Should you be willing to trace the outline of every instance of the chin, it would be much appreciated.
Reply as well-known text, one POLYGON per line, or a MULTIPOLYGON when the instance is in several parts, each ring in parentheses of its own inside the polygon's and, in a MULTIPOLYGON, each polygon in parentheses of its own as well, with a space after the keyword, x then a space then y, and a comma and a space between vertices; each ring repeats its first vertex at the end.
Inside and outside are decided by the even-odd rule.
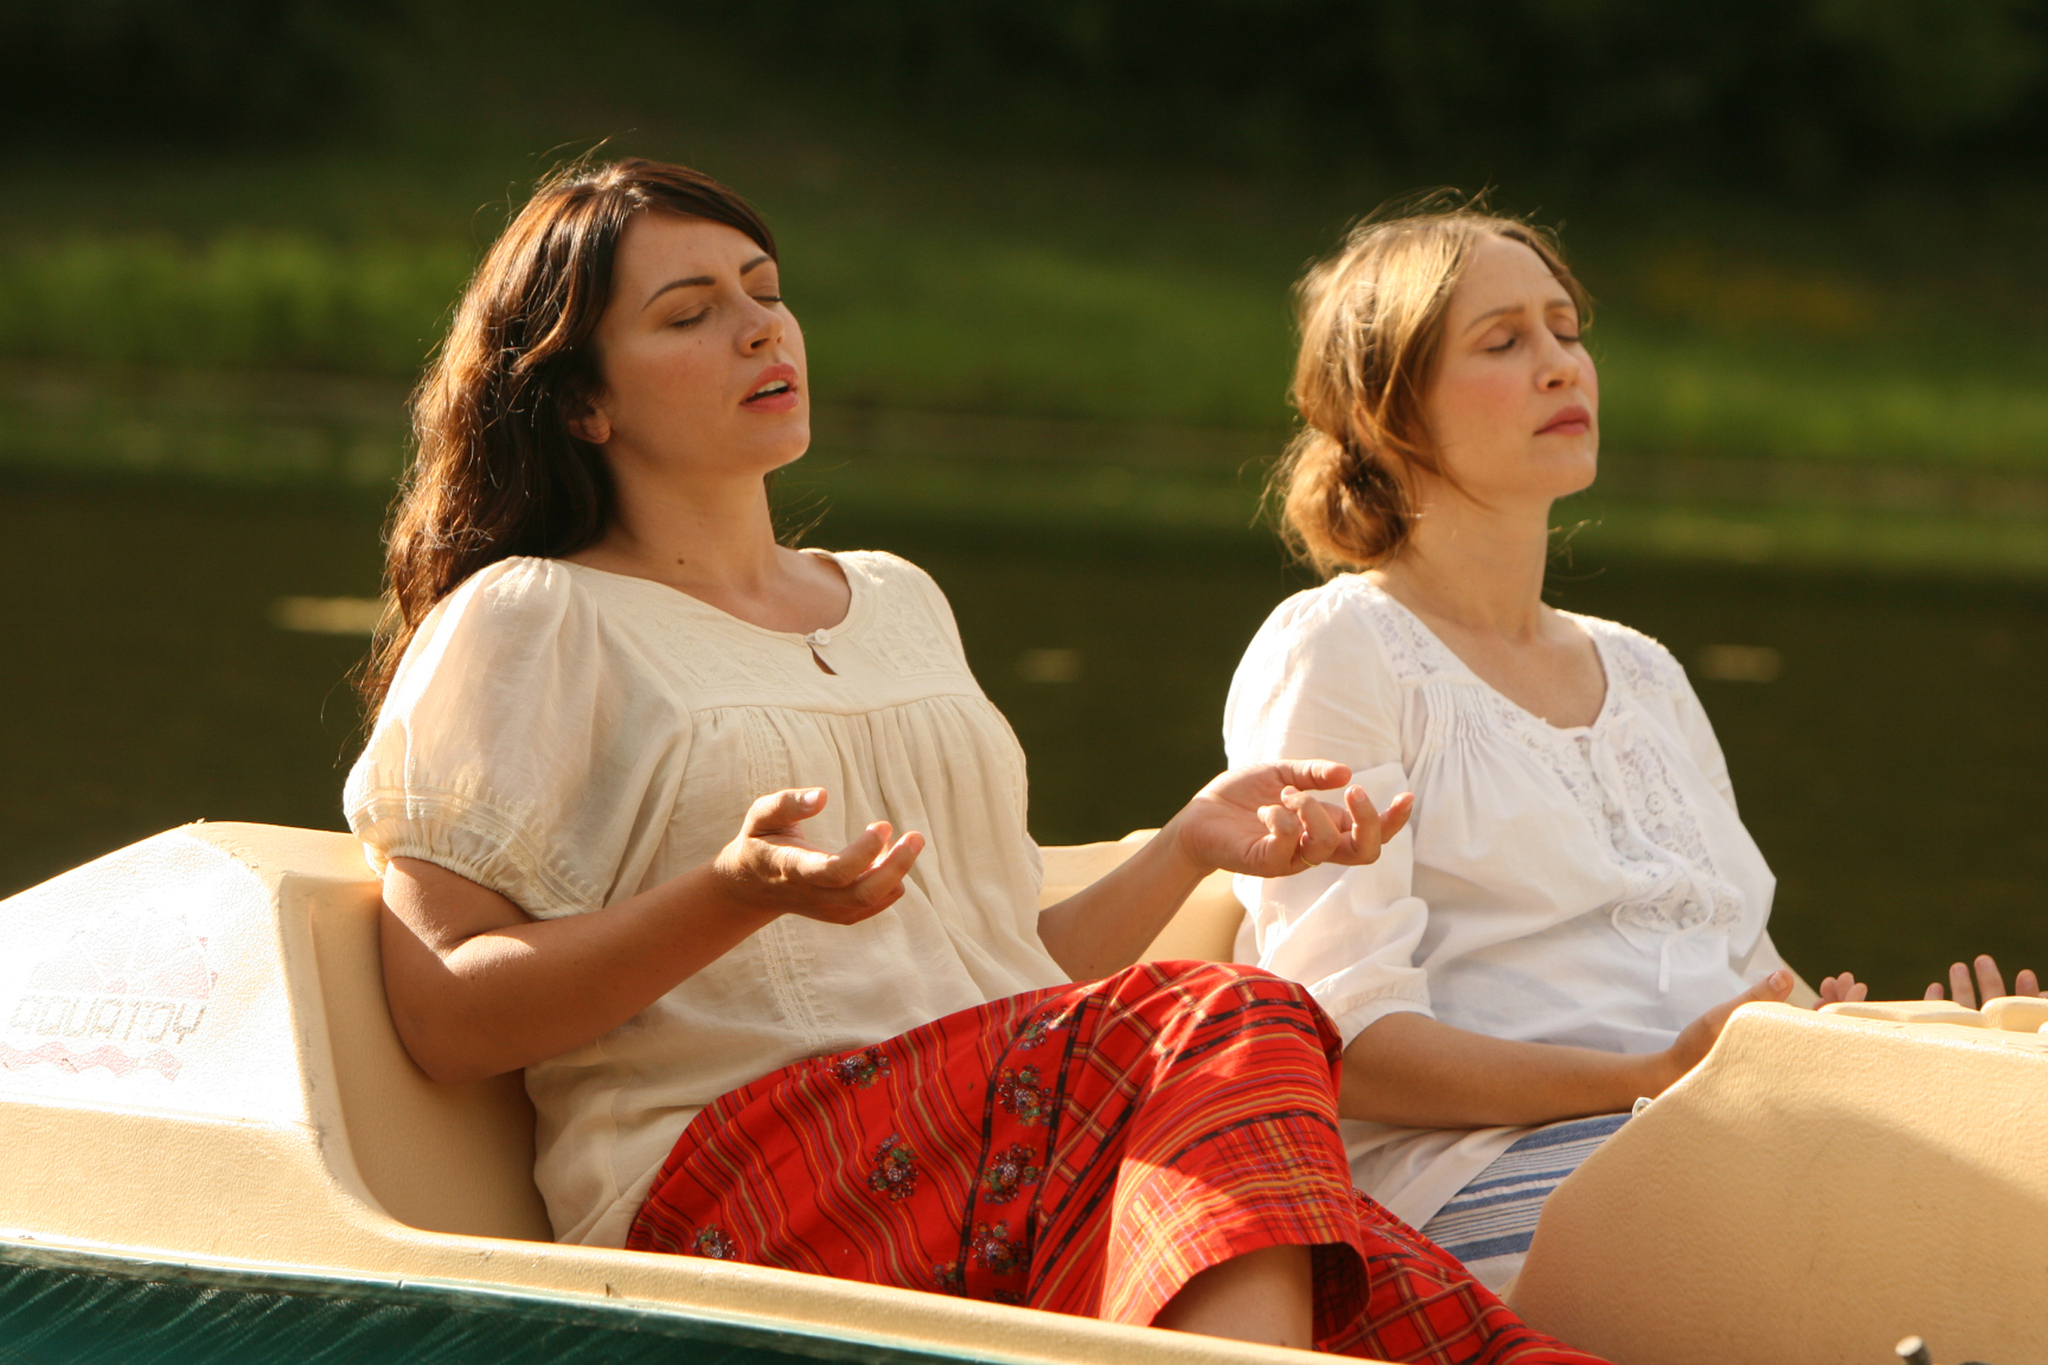
POLYGON ((1598 468, 1597 448, 1578 452, 1553 462, 1549 472, 1555 476, 1547 481, 1551 486, 1551 495, 1555 498, 1565 497, 1587 490, 1595 481, 1598 468))

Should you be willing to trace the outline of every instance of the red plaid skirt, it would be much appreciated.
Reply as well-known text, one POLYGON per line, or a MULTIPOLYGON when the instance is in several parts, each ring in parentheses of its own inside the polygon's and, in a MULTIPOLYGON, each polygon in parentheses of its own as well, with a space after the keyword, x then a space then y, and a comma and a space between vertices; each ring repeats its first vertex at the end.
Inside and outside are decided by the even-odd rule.
POLYGON ((1531 1330, 1447 1254, 1353 1188, 1334 1113, 1340 1040, 1305 990, 1251 967, 1175 962, 1137 965, 1103 981, 1041 990, 949 1016, 873 1047, 798 1063, 723 1096, 688 1127, 660 1172, 626 1243, 636 1249, 699 1255, 1146 1325, 1198 1271, 1275 1244, 1313 1247, 1317 1347, 1354 1356, 1437 1365, 1600 1365, 1596 1359, 1531 1330))

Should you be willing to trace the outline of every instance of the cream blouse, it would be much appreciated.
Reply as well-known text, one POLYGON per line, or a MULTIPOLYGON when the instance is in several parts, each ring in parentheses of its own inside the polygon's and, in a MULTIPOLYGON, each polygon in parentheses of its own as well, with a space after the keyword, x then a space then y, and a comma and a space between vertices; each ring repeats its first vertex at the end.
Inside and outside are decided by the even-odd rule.
MULTIPOLYGON (((1231 764, 1322 757, 1348 763, 1381 806, 1404 789, 1417 796, 1412 822, 1369 867, 1315 869, 1286 880, 1237 879, 1248 914, 1237 956, 1308 985, 1348 1041, 1384 1015, 1410 1010, 1480 1034, 1638 1054, 1666 1048, 1688 1022, 1782 964, 1764 929, 1776 882, 1738 816, 1721 749, 1680 664, 1656 641, 1610 621, 1573 616, 1594 642, 1606 677, 1606 700, 1590 726, 1553 727, 1488 686, 1415 616, 1363 576, 1346 575, 1282 603, 1251 643, 1234 679, 1224 725, 1231 764)), ((1418 1227, 1525 1129, 1439 1131, 1350 1123, 1346 1134, 1359 1186, 1418 1227)))
POLYGON ((734 837, 752 800, 778 788, 825 787, 829 804, 804 827, 815 845, 838 848, 878 818, 930 839, 894 906, 852 927, 784 915, 599 1040, 526 1070, 538 1117, 536 1177, 560 1241, 621 1246, 658 1167, 696 1112, 722 1094, 799 1059, 872 1044, 965 1008, 1067 980, 1036 934, 1039 855, 1026 830, 1025 760, 1010 728, 970 674, 947 601, 924 572, 887 553, 835 554, 852 590, 842 624, 807 636, 762 629, 656 582, 548 559, 511 558, 475 574, 432 611, 411 643, 344 795, 347 818, 378 864, 399 855, 430 861, 495 890, 538 919, 585 913, 624 899, 711 859, 734 837))

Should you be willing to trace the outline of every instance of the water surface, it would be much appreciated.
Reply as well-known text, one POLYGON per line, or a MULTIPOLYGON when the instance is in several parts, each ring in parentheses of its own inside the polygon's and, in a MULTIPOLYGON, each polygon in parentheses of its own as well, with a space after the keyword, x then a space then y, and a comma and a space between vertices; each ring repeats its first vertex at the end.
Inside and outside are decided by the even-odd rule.
MULTIPOLYGON (((1852 968, 1889 993, 1914 993, 1951 956, 1981 949, 2048 966, 2048 714, 2048 586, 1629 560, 1590 565, 1583 556, 1552 583, 1560 605, 1633 623, 1666 641, 1690 668, 1727 751, 1745 816, 1782 881, 1773 932, 1806 975, 1852 968)), ((374 595, 382 503, 372 491, 234 489, 169 482, 43 480, 0 476, 0 627, 12 647, 0 678, 0 891, 11 891, 162 828, 200 817, 340 828, 338 796, 359 716, 344 676, 363 651, 362 637, 286 631, 274 623, 278 598, 374 595)), ((1272 605, 1305 584, 1263 535, 1198 526, 1131 534, 1094 521, 1057 533, 1014 519, 893 517, 873 507, 828 513, 810 543, 895 549, 928 567, 953 598, 971 660, 989 693, 1011 718, 1031 758, 1033 832, 1045 843, 1107 838, 1160 822, 1221 763, 1220 708, 1237 655, 1272 605)))

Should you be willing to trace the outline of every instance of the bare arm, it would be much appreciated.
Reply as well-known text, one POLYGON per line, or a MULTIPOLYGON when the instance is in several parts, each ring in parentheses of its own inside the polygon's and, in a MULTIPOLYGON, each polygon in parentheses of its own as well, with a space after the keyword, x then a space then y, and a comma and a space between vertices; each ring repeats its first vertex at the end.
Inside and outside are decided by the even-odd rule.
POLYGON ((902 879, 923 844, 916 832, 891 842, 889 826, 876 823, 836 855, 813 849, 797 836, 797 824, 823 806, 822 792, 786 791, 757 800, 739 835, 717 858, 627 900, 588 913, 536 921, 504 896, 434 864, 409 858, 393 859, 385 875, 382 945, 386 995, 399 1036, 416 1062, 437 1081, 472 1079, 513 1070, 573 1049, 610 1031, 785 912, 848 925, 878 913, 902 895, 902 879))
POLYGON ((1370 863, 1378 857, 1381 845, 1404 825, 1412 802, 1405 794, 1379 814, 1362 788, 1346 788, 1341 809, 1316 800, 1310 793, 1344 786, 1351 773, 1344 765, 1324 762, 1288 762, 1250 766, 1219 775, 1135 854, 1100 880, 1041 912, 1038 925, 1042 942, 1073 980, 1095 980, 1133 963, 1206 874, 1221 868, 1263 877, 1286 876, 1323 862, 1370 863))
POLYGON ((1466 1031, 1413 1012, 1389 1014, 1365 1028, 1344 1051, 1339 1108, 1342 1117, 1408 1126, 1450 1128, 1540 1124, 1575 1117, 1626 1111, 1638 1097, 1656 1097, 1706 1055, 1732 1011, 1746 1002, 1783 1000, 1791 988, 1791 973, 1781 971, 1689 1024, 1670 1049, 1650 1054, 1627 1055, 1559 1045, 1510 1041, 1466 1031))

